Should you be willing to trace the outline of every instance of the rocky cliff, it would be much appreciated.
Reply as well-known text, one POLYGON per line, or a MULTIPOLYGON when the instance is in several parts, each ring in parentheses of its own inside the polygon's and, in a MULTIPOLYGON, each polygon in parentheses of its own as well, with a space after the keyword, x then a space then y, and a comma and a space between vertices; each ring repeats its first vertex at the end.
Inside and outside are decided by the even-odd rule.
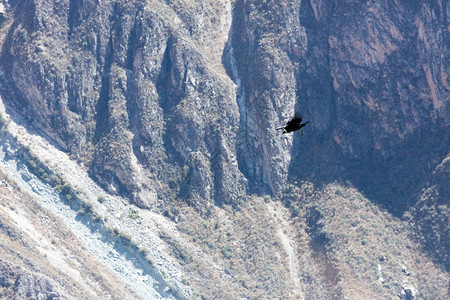
MULTIPOLYGON (((349 278, 347 273, 354 271, 363 260, 348 262, 343 249, 346 244, 355 247, 349 255, 376 257, 383 250, 361 253, 352 239, 360 236, 342 236, 337 232, 326 230, 326 224, 343 227, 351 214, 335 212, 342 207, 331 199, 357 199, 356 212, 361 206, 370 207, 364 220, 349 221, 352 229, 372 237, 377 233, 367 229, 366 218, 373 217, 379 223, 387 222, 392 230, 383 234, 387 237, 401 231, 417 240, 410 244, 395 243, 400 252, 411 248, 423 250, 430 260, 449 271, 448 250, 448 177, 450 73, 449 4, 445 0, 404 2, 394 1, 239 0, 199 1, 4 0, 1 24, 1 94, 11 119, 42 136, 77 161, 107 193, 124 197, 140 208, 162 213, 179 224, 180 233, 194 237, 192 248, 208 245, 207 251, 214 253, 214 244, 220 244, 220 253, 228 259, 235 243, 249 241, 242 237, 219 237, 214 241, 205 238, 214 236, 208 226, 225 226, 224 234, 237 234, 237 228, 249 229, 246 222, 227 210, 230 205, 258 223, 256 213, 274 208, 248 204, 251 194, 279 200, 292 215, 280 217, 273 222, 289 228, 288 235, 275 231, 280 241, 267 248, 255 243, 270 253, 289 253, 289 273, 253 273, 247 259, 259 251, 239 253, 249 269, 239 271, 228 261, 221 266, 236 277, 210 269, 206 273, 221 279, 224 290, 251 297, 261 290, 258 281, 265 278, 275 295, 311 297, 316 291, 315 286, 325 288, 321 296, 340 298, 353 295, 391 295, 398 267, 386 265, 390 279, 383 279, 381 265, 377 263, 381 287, 352 293, 351 281, 370 282, 370 277, 349 278), (282 135, 274 129, 291 117, 296 110, 302 111, 309 124, 301 134, 282 135), (235 228, 207 220, 204 229, 184 224, 188 218, 214 216, 220 219, 223 214, 239 223, 235 228), (292 280, 286 287, 274 281, 273 275, 292 280), (285 292, 297 285, 304 287, 292 294, 285 292), (300 256, 300 245, 308 249, 300 256), (303 263, 313 256, 314 264, 303 263), (323 210, 311 201, 322 203, 323 210), (339 225, 331 218, 337 214, 339 225)), ((180 250, 172 235, 169 244, 184 262, 192 279, 207 260, 188 259, 191 248, 180 250)), ((436 275, 423 289, 426 296, 436 285, 443 294, 442 280, 446 275, 436 275)), ((247 236, 267 242, 258 230, 247 236)), ((416 291, 403 284, 401 288, 406 297, 416 291)), ((210 297, 214 297, 214 283, 210 282, 210 297)), ((426 279, 421 278, 413 284, 423 286, 426 279)), ((379 238, 365 239, 371 241, 383 243, 379 238)), ((270 267, 281 262, 269 261, 270 267)))
POLYGON ((88 165, 92 174, 111 192, 128 193, 140 206, 151 207, 179 192, 179 187, 186 183, 189 197, 205 206, 215 199, 225 202, 236 202, 238 195, 245 191, 246 181, 239 171, 235 151, 239 117, 234 85, 225 72, 221 60, 230 25, 231 3, 209 4, 180 3, 169 5, 157 2, 126 2, 70 1, 52 2, 28 1, 11 3, 14 19, 5 43, 3 58, 9 89, 21 99, 16 104, 23 108, 28 120, 43 131, 61 147, 88 165), (193 181, 192 185, 186 177, 188 173, 193 181))

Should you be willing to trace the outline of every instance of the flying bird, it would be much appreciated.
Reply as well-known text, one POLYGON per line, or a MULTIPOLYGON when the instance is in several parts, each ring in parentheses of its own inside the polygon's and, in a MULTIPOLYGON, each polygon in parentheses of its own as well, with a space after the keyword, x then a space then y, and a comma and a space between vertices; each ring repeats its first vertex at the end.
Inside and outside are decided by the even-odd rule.
POLYGON ((299 112, 295 112, 295 114, 293 118, 289 121, 287 122, 285 126, 277 128, 275 129, 277 130, 284 129, 283 134, 298 130, 300 129, 301 134, 303 135, 303 133, 301 129, 302 128, 307 124, 310 122, 301 123, 302 121, 303 115, 299 112))

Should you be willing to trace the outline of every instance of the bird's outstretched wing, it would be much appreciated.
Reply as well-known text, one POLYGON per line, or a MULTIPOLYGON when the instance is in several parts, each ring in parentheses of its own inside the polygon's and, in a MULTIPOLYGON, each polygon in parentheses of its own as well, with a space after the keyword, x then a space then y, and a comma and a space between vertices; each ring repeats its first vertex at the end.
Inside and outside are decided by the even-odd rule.
POLYGON ((298 124, 300 124, 302 120, 303 116, 300 112, 296 111, 294 117, 289 121, 288 121, 286 126, 290 126, 298 124))

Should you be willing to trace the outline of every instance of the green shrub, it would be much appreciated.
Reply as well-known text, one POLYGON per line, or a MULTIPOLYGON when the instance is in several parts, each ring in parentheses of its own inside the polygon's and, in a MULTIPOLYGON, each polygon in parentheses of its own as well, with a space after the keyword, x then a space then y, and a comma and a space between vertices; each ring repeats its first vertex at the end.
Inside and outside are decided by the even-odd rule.
POLYGON ((72 188, 70 184, 68 183, 64 183, 64 184, 61 189, 61 193, 66 196, 70 194, 71 194, 72 190, 72 188))
POLYGON ((129 218, 133 220, 137 220, 141 218, 140 217, 137 211, 132 209, 130 209, 128 216, 129 218))
POLYGON ((72 199, 72 195, 70 194, 66 195, 65 196, 66 200, 69 202, 70 202, 74 199, 72 199))
POLYGON ((232 249, 228 246, 223 246, 221 249, 222 254, 228 259, 230 259, 232 256, 232 249))
POLYGON ((294 204, 292 204, 290 208, 291 213, 292 217, 297 217, 299 215, 300 211, 300 209, 298 205, 294 204))
POLYGON ((32 160, 34 159, 30 159, 27 161, 28 165, 33 173, 36 171, 33 171, 37 169, 37 165, 36 161, 32 160))

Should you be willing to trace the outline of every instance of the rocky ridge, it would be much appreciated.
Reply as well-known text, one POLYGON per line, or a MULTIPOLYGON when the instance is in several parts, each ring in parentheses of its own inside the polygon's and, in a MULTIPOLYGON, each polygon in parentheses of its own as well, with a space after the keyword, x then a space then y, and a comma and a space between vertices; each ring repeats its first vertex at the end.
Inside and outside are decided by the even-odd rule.
POLYGON ((291 170, 291 176, 307 176, 324 164, 330 177, 344 173, 374 198, 389 206, 394 198, 402 198, 403 203, 390 207, 398 213, 404 212, 414 202, 410 187, 424 184, 415 177, 408 177, 409 185, 395 178, 416 172, 431 174, 432 169, 416 158, 424 155, 423 161, 440 161, 447 153, 439 138, 448 126, 448 58, 447 51, 447 8, 443 1, 410 5, 387 2, 359 4, 305 1, 258 2, 246 1, 206 2, 202 5, 189 2, 108 2, 84 1, 82 6, 72 1, 31 1, 24 3, 9 2, 14 21, 8 31, 2 52, 5 88, 4 96, 8 103, 21 106, 28 120, 89 167, 91 175, 111 193, 127 194, 142 207, 158 206, 174 196, 189 198, 198 208, 204 209, 213 203, 238 203, 241 195, 246 191, 278 195, 291 170), (301 109, 311 122, 311 134, 301 140, 278 136, 273 129, 292 115, 294 109, 301 109), (405 167, 389 173, 390 165, 406 147, 415 147, 413 156, 406 155, 402 165, 416 166, 413 172, 405 167), (306 144, 317 156, 302 168, 296 155, 305 151, 306 144), (417 138, 425 140, 428 147, 416 148, 414 142, 417 138), (364 164, 373 167, 374 178, 362 171, 364 164), (369 179, 385 193, 369 187, 369 179), (328 162, 327 157, 335 157, 337 162, 328 162))
MULTIPOLYGON (((1 165, 2 169, 27 196, 36 198, 39 203, 53 214, 59 216, 68 228, 89 250, 99 262, 104 265, 117 277, 128 285, 141 297, 145 299, 165 298, 170 299, 174 297, 166 280, 171 281, 171 287, 181 293, 178 297, 189 298, 189 291, 181 285, 181 279, 174 279, 181 273, 177 270, 176 263, 172 258, 165 256, 167 252, 159 240, 159 235, 155 230, 161 226, 166 230, 170 230, 170 224, 155 225, 163 220, 155 214, 153 218, 148 212, 138 228, 136 222, 131 218, 127 218, 131 209, 123 199, 110 196, 90 179, 87 173, 69 159, 69 157, 38 136, 30 135, 25 129, 6 118, 6 127, 2 133, 2 150, 0 154, 2 161, 1 165), (62 198, 60 193, 30 171, 29 164, 23 154, 24 149, 28 149, 32 155, 40 160, 47 160, 51 159, 51 163, 47 165, 52 172, 59 175, 71 189, 76 190, 81 203, 73 205, 62 198), (117 235, 125 237, 133 237, 133 243, 138 246, 149 260, 141 259, 141 254, 125 244, 115 242, 114 237, 109 234, 108 228, 112 230, 118 230, 117 235), (88 204, 96 218, 85 217, 82 208, 87 209, 83 203, 88 204), (100 196, 104 197, 101 205, 94 205, 100 196), (171 275, 166 279, 161 278, 161 271, 171 275), (156 264, 164 269, 156 270, 152 264, 156 264)), ((36 232, 25 232, 37 240, 45 240, 36 232)), ((60 262, 66 264, 66 255, 61 255, 60 262)), ((55 260, 58 256, 53 253, 46 253, 55 260)), ((24 223, 28 217, 22 217, 24 223)), ((3 109, 3 116, 7 116, 3 109)), ((55 266, 62 269, 65 267, 55 266)), ((85 280, 80 278, 81 283, 85 280)))
POLYGON ((7 129, 38 156, 41 163, 58 174, 72 174, 65 178, 83 191, 96 212, 125 227, 138 242, 161 245, 151 256, 162 257, 160 269, 179 275, 171 281, 183 291, 188 281, 195 294, 210 297, 257 297, 268 292, 257 283, 265 281, 273 296, 298 297, 357 297, 363 295, 393 297, 445 297, 445 274, 431 265, 430 260, 448 271, 447 239, 448 234, 447 171, 450 84, 449 79, 449 5, 443 0, 401 3, 397 1, 203 1, 132 1, 4 0, 1 23, 1 94, 7 107, 4 115, 12 118, 7 129), (275 129, 296 111, 301 110, 310 122, 303 135, 278 135, 275 129), (243 217, 263 225, 262 215, 272 226, 265 234, 277 236, 275 243, 269 242, 260 227, 252 228, 243 217), (148 222, 149 232, 140 233, 133 211, 148 222), (346 201, 354 213, 338 213, 338 199, 346 201), (426 255, 413 264, 414 252, 422 253, 415 240, 420 242, 426 255), (389 228, 379 236, 370 226, 382 224, 389 228), (27 132, 42 136, 47 140, 20 138, 27 132), (362 221, 354 212, 371 205, 362 221), (343 236, 326 226, 357 232, 343 236), (99 194, 107 194, 105 205, 96 205, 99 194), (214 279, 201 286, 206 273, 214 279), (11 123, 25 127, 14 133, 11 123), (388 250, 395 239, 395 253, 388 250), (116 199, 108 212, 109 199, 116 199), (400 261, 408 261, 403 272, 400 261), (299 291, 291 288, 300 281, 299 291), (363 284, 377 281, 376 287, 363 284), (247 266, 241 271, 235 264, 247 266), (67 154, 78 161, 67 160, 67 154), (249 234, 243 237, 239 229, 249 234), (275 278, 285 278, 285 284, 275 278))

